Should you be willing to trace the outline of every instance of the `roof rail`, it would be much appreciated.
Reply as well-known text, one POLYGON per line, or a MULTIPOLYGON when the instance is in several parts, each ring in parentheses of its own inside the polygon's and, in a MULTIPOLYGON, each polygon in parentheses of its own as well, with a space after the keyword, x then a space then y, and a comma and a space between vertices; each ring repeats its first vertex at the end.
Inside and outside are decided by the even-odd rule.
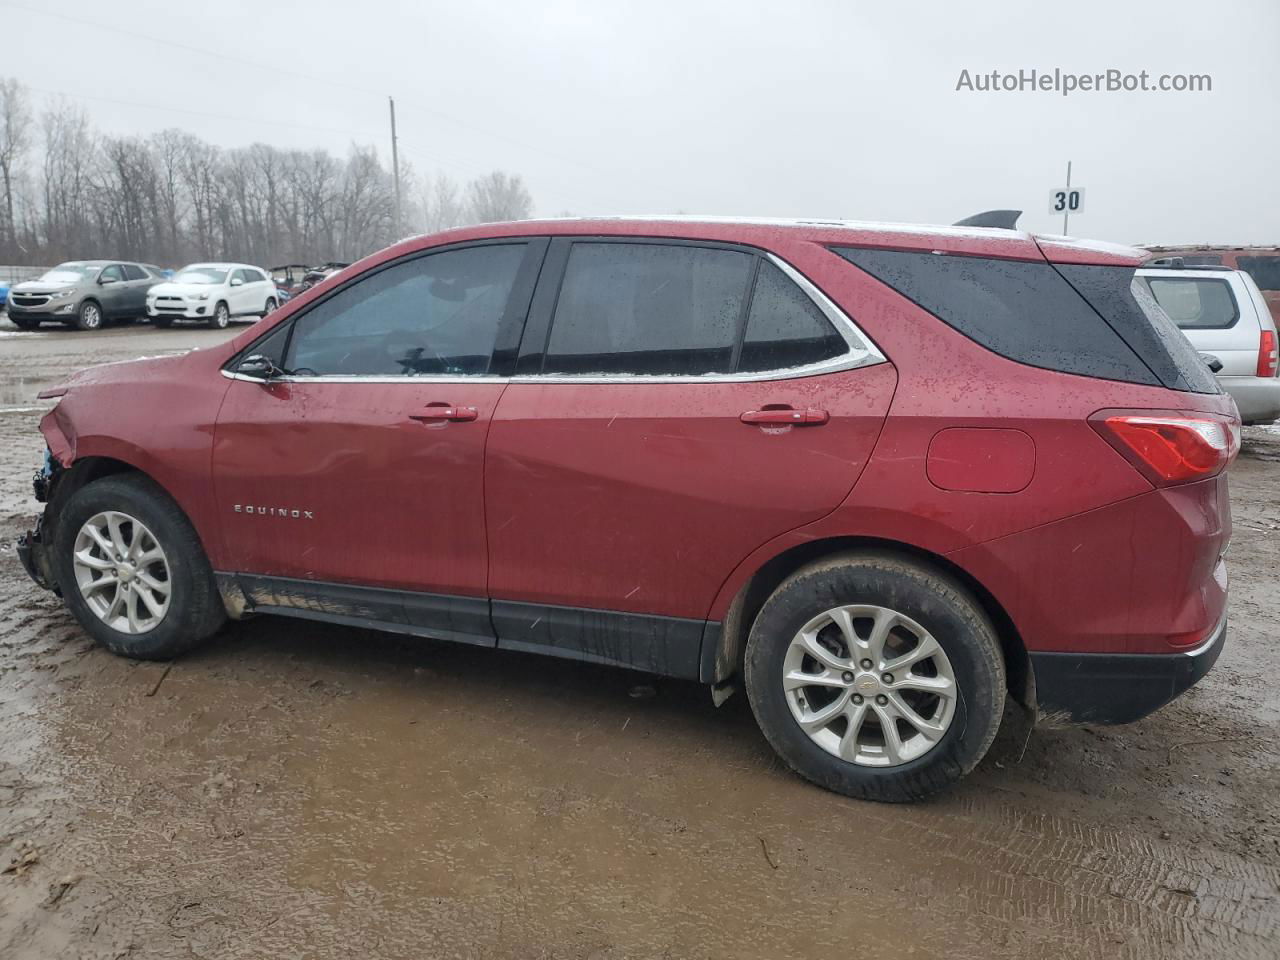
POLYGON ((990 210, 981 212, 957 221, 954 226, 988 227, 1008 229, 1016 229, 1016 223, 1022 211, 1018 210, 990 210))
POLYGON ((1232 272, 1237 269, 1228 265, 1216 264, 1187 264, 1182 256, 1156 258, 1146 261, 1142 266, 1150 268, 1202 270, 1225 272, 1232 272))

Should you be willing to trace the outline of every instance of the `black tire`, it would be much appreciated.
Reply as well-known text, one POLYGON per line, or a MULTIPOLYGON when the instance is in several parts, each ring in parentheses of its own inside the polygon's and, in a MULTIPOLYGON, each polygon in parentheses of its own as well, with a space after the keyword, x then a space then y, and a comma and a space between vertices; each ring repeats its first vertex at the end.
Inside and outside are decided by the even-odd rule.
POLYGON ((100 330, 104 323, 104 315, 101 307, 95 300, 87 299, 80 304, 75 323, 78 329, 86 331, 100 330))
POLYGON ((181 509, 160 487, 139 473, 114 474, 86 485, 72 495, 59 514, 54 540, 54 569, 68 607, 85 630, 112 653, 136 659, 165 660, 180 656, 213 635, 225 623, 226 615, 212 572, 196 532, 181 509), (90 609, 78 587, 72 559, 77 536, 87 520, 104 511, 119 511, 135 518, 149 529, 169 560, 169 605, 162 619, 145 633, 128 633, 113 628, 90 609))
POLYGON ((224 329, 229 325, 230 317, 228 305, 224 301, 220 301, 215 305, 214 314, 209 317, 208 322, 209 327, 216 329, 224 329))
POLYGON ((972 770, 988 751, 1002 719, 1006 687, 1004 661, 993 624, 967 590, 952 577, 884 552, 858 552, 836 556, 800 570, 784 581, 764 604, 751 629, 745 656, 745 687, 758 724, 773 748, 795 771, 816 784, 846 796, 876 801, 903 802, 918 800, 943 789, 972 770), (784 658, 793 638, 803 626, 826 611, 849 604, 877 605, 906 615, 930 633, 946 654, 958 688, 951 723, 928 752, 895 766, 866 766, 835 756, 810 738, 793 717, 782 683, 784 658))
POLYGON ((277 303, 275 299, 269 297, 264 306, 264 310, 261 316, 265 317, 277 308, 277 303))
POLYGON ((27 331, 38 329, 41 321, 24 318, 16 318, 10 317, 11 322, 20 330, 27 331))
POLYGON ((171 327, 173 323, 173 318, 169 317, 156 317, 153 319, 153 323, 157 328, 166 329, 171 327))

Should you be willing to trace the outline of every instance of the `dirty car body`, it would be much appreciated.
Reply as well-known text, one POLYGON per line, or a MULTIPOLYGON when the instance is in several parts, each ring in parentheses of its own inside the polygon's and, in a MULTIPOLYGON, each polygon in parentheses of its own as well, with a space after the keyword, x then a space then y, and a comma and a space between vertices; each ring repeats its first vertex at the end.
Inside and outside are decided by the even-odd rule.
POLYGON ((76 616, 111 647, 136 656, 173 655, 173 646, 130 647, 132 608, 82 599, 133 577, 162 582, 138 604, 140 636, 184 589, 184 569, 205 570, 226 615, 281 614, 628 667, 712 684, 721 695, 743 684, 769 740, 802 775, 840 792, 892 801, 925 795, 976 764, 994 735, 1005 690, 1051 721, 1130 722, 1166 703, 1208 671, 1226 639, 1224 550, 1231 531, 1225 469, 1238 447, 1238 414, 1189 345, 1133 279, 1143 252, 998 229, 670 218, 535 221, 470 228, 406 241, 340 271, 224 345, 173 357, 90 368, 52 392, 59 402, 40 424, 51 453, 36 488, 47 509, 20 552, 36 580, 70 596, 76 616), (126 524, 123 540, 152 536, 120 562, 98 549, 113 509, 85 493, 125 478, 172 506, 195 546, 166 547, 165 517, 126 524), (145 571, 132 560, 163 549, 165 562, 145 571), (108 613, 122 636, 101 630, 108 613))

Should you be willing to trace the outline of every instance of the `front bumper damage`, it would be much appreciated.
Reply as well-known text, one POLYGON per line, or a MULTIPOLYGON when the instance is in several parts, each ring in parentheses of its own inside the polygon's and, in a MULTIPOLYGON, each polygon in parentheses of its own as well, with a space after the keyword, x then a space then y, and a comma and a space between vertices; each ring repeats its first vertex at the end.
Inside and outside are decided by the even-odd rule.
MULTIPOLYGON (((24 570, 38 586, 60 595, 60 590, 52 568, 45 515, 37 519, 35 527, 20 537, 17 543, 17 553, 24 570)), ((44 464, 33 478, 34 495, 39 502, 48 503, 57 476, 62 469, 46 448, 44 464)))

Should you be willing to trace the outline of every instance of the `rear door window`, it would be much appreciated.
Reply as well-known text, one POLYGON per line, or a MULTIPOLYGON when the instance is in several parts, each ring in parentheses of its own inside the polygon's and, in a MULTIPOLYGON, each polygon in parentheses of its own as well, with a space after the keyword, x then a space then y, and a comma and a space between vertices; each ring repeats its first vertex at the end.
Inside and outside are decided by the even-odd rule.
POLYGON ((126 263, 123 267, 126 279, 132 281, 147 279, 147 273, 136 265, 126 263))
POLYGON ((1144 279, 1157 302, 1180 329, 1230 328, 1240 317, 1238 305, 1227 280, 1221 279, 1146 276, 1144 279))
POLYGON ((545 373, 593 375, 699 375, 731 372, 734 352, 755 257, 739 251, 684 245, 617 242, 574 242, 570 252, 550 328, 543 367, 545 373))
POLYGON ((836 358, 848 351, 848 345, 813 301, 772 262, 762 260, 755 283, 737 372, 760 372, 807 366, 836 358))

